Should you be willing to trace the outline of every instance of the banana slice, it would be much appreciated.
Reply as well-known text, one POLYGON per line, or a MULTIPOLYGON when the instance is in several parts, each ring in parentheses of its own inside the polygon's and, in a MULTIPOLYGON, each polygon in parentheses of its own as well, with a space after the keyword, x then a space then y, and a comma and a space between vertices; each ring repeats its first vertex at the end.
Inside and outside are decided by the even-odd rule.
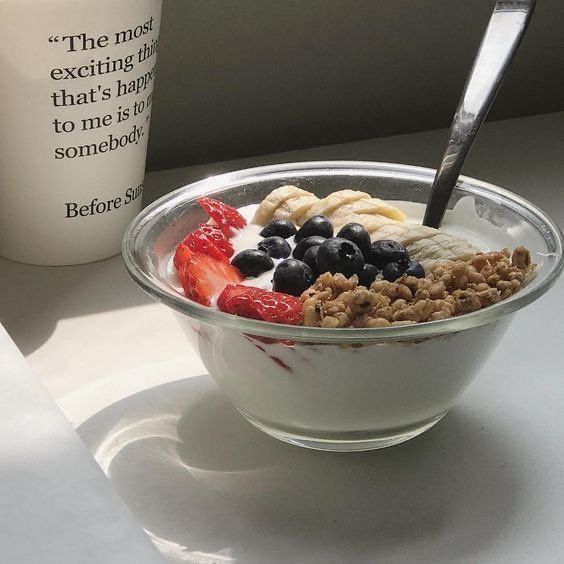
POLYGON ((313 202, 319 200, 315 195, 292 185, 286 185, 272 191, 261 203, 258 208, 252 221, 252 223, 260 225, 266 225, 274 219, 279 219, 274 217, 278 208, 284 204, 286 214, 291 215, 288 210, 294 208, 290 201, 296 198, 308 196, 313 202))
POLYGON ((441 233, 437 231, 435 235, 431 237, 418 240, 411 244, 406 246, 412 260, 420 262, 428 261, 455 260, 464 258, 480 251, 475 247, 463 239, 446 233, 441 233))
POLYGON ((401 243, 406 247, 422 239, 428 238, 436 235, 440 232, 436 229, 425 226, 415 225, 410 225, 406 231, 398 237, 397 241, 401 243))
POLYGON ((402 236, 407 232, 408 232, 411 226, 405 223, 398 223, 395 222, 384 225, 378 229, 371 233, 371 237, 372 241, 381 240, 390 240, 388 239, 399 241, 402 236))
POLYGON ((371 198, 368 200, 359 200, 353 204, 354 210, 356 214, 381 215, 387 217, 393 220, 403 222, 407 220, 406 214, 400 210, 388 204, 382 200, 377 198, 371 198))
POLYGON ((311 208, 315 206, 319 202, 318 198, 311 194, 307 195, 301 195, 290 199, 283 202, 274 213, 273 218, 277 220, 287 219, 300 226, 312 215, 316 215, 310 213, 311 208))
POLYGON ((318 201, 316 205, 312 206, 310 213, 310 217, 316 215, 324 215, 330 218, 333 216, 336 211, 349 204, 361 200, 370 200, 371 198, 370 194, 354 190, 346 189, 332 193, 328 196, 318 201))
POLYGON ((406 217, 401 211, 395 208, 391 208, 382 201, 376 198, 370 198, 366 199, 360 199, 338 207, 332 212, 331 217, 333 219, 355 215, 380 215, 398 221, 405 221, 406 217), (393 215, 396 217, 391 217, 393 215))
POLYGON ((351 214, 341 217, 331 217, 332 222, 336 232, 342 228, 345 225, 349 223, 361 223, 369 233, 375 232, 387 225, 397 223, 386 217, 379 215, 368 215, 351 214))

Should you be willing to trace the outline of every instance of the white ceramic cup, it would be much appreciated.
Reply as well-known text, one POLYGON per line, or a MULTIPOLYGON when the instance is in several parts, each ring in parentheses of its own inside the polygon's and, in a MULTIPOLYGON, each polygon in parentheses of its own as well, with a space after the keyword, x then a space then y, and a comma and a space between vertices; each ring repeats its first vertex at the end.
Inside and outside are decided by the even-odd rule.
POLYGON ((0 255, 13 260, 40 265, 60 265, 93 262, 118 253, 126 226, 139 211, 141 206, 162 0, 0 0, 0 255))

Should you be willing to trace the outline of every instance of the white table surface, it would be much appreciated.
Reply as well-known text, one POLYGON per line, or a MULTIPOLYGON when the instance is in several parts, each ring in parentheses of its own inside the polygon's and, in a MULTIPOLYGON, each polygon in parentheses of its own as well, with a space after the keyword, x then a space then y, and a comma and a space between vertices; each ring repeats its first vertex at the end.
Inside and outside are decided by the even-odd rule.
POLYGON ((0 560, 3 564, 158 564, 162 559, 93 459, 91 455, 38 380, 15 345, 0 324, 0 411, 2 418, 0 429, 0 560))
MULTIPOLYGON (((563 562, 564 556, 564 357, 563 349, 564 279, 534 305, 518 314, 502 343, 460 403, 436 428, 408 443, 384 451, 351 455, 314 453, 283 445, 261 435, 240 420, 219 394, 185 341, 171 313, 138 290, 128 277, 119 257, 89 265, 54 269, 26 266, 0 260, 0 319, 105 470, 124 499, 170 562, 315 563, 336 562, 563 562)), ((545 209, 561 226, 564 222, 564 112, 485 124, 463 173, 514 190, 545 209)), ((298 160, 353 159, 402 162, 435 167, 446 138, 446 131, 433 131, 230 162, 148 174, 146 196, 148 201, 171 189, 215 173, 254 165, 298 160)))

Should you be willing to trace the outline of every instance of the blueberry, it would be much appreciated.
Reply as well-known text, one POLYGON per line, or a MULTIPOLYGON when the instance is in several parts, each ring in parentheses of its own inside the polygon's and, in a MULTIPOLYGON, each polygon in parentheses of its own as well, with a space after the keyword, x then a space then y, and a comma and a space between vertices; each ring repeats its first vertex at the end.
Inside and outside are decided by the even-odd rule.
POLYGON ((350 223, 343 226, 336 236, 348 240, 356 244, 363 254, 367 252, 371 243, 370 236, 367 230, 359 223, 350 223))
POLYGON ((364 266, 364 259, 360 250, 353 242, 340 238, 333 238, 325 241, 320 247, 317 256, 317 261, 318 271, 321 273, 329 272, 333 274, 339 272, 348 277, 354 274, 361 272, 364 266))
POLYGON ((245 277, 256 277, 265 272, 274 268, 274 264, 272 258, 266 253, 260 250, 252 249, 248 249, 239 253, 232 259, 231 264, 237 268, 245 277))
POLYGON ((333 226, 330 220, 326 216, 320 215, 315 215, 306 221, 296 234, 295 241, 298 242, 310 236, 320 236, 326 238, 332 237, 334 232, 333 226))
POLYGON ((320 246, 314 246, 307 249, 303 257, 303 262, 310 267, 314 274, 318 274, 317 263, 317 256, 320 246))
POLYGON ((372 243, 367 252, 365 257, 367 262, 374 265, 378 268, 383 269, 385 265, 391 262, 409 262, 409 254, 403 245, 397 241, 389 240, 380 240, 372 243))
POLYGON ((390 282, 394 282, 398 279, 404 274, 408 267, 407 263, 403 262, 390 262, 384 266, 382 271, 382 275, 384 279, 390 282))
POLYGON ((290 237, 296 234, 297 230, 295 225, 291 221, 287 220, 275 220, 262 229, 260 235, 265 238, 273 236, 277 236, 281 237, 285 239, 290 237))
POLYGON ((362 271, 358 275, 359 281, 359 285, 364 286, 369 289, 372 283, 373 283, 380 272, 376 267, 366 262, 362 271))
POLYGON ((405 272, 408 276, 413 276, 417 278, 424 278, 426 274, 424 269, 422 265, 420 263, 416 262, 411 262, 410 261, 409 266, 405 272))
POLYGON ((310 248, 315 246, 319 246, 327 240, 323 237, 319 236, 312 236, 304 239, 299 242, 295 248, 292 254, 293 257, 298 260, 302 260, 304 256, 306 251, 310 248))
POLYGON ((273 258, 286 258, 290 256, 291 252, 291 248, 287 241, 283 238, 279 236, 273 236, 263 239, 258 245, 258 249, 266 253, 273 258))
POLYGON ((299 260, 293 259, 287 259, 280 263, 275 269, 273 279, 273 287, 274 291, 281 292, 295 296, 299 296, 315 282, 315 277, 309 266, 299 260))

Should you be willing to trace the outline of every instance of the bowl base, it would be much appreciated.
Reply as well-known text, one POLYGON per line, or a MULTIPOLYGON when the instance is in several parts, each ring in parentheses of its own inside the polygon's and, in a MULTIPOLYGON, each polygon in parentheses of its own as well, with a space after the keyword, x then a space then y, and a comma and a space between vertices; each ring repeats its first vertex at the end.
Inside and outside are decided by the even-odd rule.
POLYGON ((247 421, 260 430, 274 438, 293 445, 315 450, 338 452, 354 452, 374 450, 393 446, 409 440, 423 433, 435 425, 445 416, 446 412, 413 426, 392 429, 384 433, 353 432, 349 433, 332 433, 325 436, 308 436, 270 426, 245 413, 241 412, 247 421))

